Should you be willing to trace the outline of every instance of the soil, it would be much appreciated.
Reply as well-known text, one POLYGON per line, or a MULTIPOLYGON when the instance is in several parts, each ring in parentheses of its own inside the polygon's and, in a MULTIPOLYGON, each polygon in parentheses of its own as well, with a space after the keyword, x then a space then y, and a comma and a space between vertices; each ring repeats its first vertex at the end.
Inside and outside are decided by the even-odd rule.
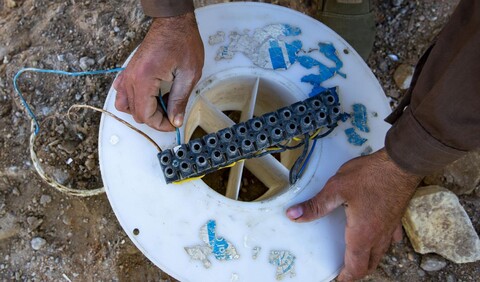
MULTIPOLYGON (((92 1, 88 0, 59 1, 33 0, 0 0, 0 173, 0 280, 54 280, 58 281, 125 280, 173 280, 147 260, 130 241, 118 223, 105 195, 86 198, 71 197, 54 190, 37 176, 29 156, 28 141, 30 133, 30 123, 20 102, 13 92, 12 79, 16 71, 25 66, 73 71, 81 71, 86 61, 88 69, 105 69, 119 66, 142 40, 149 25, 149 19, 144 16, 137 0, 92 1)), ((46 171, 62 184, 83 189, 93 189, 102 185, 98 165, 97 149, 98 113, 81 111, 73 123, 64 117, 72 104, 88 104, 101 107, 112 82, 113 75, 74 78, 52 75, 26 73, 20 79, 20 88, 43 124, 36 145, 38 154, 46 171)), ((377 35, 374 50, 368 62, 394 105, 403 94, 393 82, 393 72, 402 63, 413 65, 443 27, 458 1, 376 1, 377 35)), ((436 280, 459 281, 474 281, 480 277, 480 262, 460 265, 448 262, 446 267, 436 272, 425 272, 419 266, 422 256, 414 252, 408 240, 391 248, 374 274, 367 277, 364 281, 431 281, 436 280)), ((470 196, 462 196, 461 201, 474 224, 476 231, 480 233, 480 202, 478 193, 470 196)), ((309 15, 315 15, 317 1, 265 1, 293 8, 309 15)), ((194 1, 197 6, 228 1, 194 1)), ((243 195, 243 200, 250 200, 249 195, 243 195)), ((247 176, 247 180, 254 181, 253 177, 247 176)))

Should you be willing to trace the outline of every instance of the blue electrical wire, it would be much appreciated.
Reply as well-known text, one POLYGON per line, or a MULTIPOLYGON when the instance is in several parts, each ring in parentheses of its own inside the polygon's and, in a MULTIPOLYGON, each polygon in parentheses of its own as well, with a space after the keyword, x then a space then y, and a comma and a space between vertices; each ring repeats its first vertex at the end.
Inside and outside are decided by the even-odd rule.
POLYGON ((317 139, 315 139, 309 152, 303 164, 298 173, 299 177, 301 176, 304 170, 309 162, 309 160, 315 148, 317 141, 317 139))
MULTIPOLYGON (((165 104, 162 98, 161 93, 160 94, 158 97, 159 103, 160 101, 161 106, 165 113, 166 115, 167 113, 167 109, 165 104)), ((179 145, 181 145, 181 137, 179 128, 175 127, 177 143, 179 145)))
MULTIPOLYGON (((34 134, 37 135, 40 129, 40 125, 36 117, 31 108, 26 101, 19 88, 17 82, 21 74, 28 71, 32 72, 43 73, 47 73, 63 75, 75 77, 89 75, 93 75, 114 73, 119 72, 124 70, 126 68, 116 68, 105 70, 84 71, 80 72, 70 72, 59 70, 46 69, 30 68, 21 68, 15 75, 13 79, 13 83, 15 91, 19 97, 23 105, 26 109, 29 115, 35 124, 35 129, 34 134)), ((176 134, 177 142, 180 146, 180 132, 178 128, 176 128, 176 134)), ((162 107, 166 113, 167 111, 162 99, 160 99, 162 107)))
POLYGON ((117 68, 106 70, 85 71, 81 72, 70 72, 58 70, 45 69, 31 68, 21 68, 15 75, 13 79, 14 90, 18 95, 23 105, 26 109, 29 115, 35 124, 35 129, 34 134, 37 135, 39 131, 40 127, 39 123, 35 115, 23 96, 19 89, 17 81, 21 74, 28 71, 42 73, 48 73, 72 76, 76 77, 77 76, 92 75, 113 73, 122 71, 125 68, 117 68))

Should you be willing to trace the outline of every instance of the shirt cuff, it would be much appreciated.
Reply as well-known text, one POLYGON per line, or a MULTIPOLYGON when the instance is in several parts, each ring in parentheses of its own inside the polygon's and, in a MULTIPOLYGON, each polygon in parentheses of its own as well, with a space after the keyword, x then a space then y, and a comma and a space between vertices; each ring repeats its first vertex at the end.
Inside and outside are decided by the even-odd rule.
POLYGON ((402 115, 387 133, 385 144, 387 152, 391 159, 401 168, 411 173, 424 176, 439 170, 448 164, 456 160, 468 152, 460 150, 445 145, 428 133, 415 118, 409 106, 402 115))
POLYGON ((152 17, 170 17, 182 15, 194 11, 194 6, 192 0, 141 0, 142 7, 145 15, 152 17))

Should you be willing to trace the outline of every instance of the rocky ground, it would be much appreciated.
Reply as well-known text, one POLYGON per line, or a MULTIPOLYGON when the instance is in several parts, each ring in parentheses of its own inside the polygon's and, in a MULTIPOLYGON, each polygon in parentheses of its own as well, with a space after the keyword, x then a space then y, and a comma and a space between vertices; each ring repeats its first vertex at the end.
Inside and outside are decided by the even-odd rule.
MULTIPOLYGON (((30 124, 12 88, 12 77, 18 69, 25 66, 71 70, 110 68, 121 65, 131 51, 141 42, 149 23, 142 13, 136 0, 120 1, 0 0, 0 251, 0 280, 56 280, 60 281, 123 280, 171 280, 168 276, 148 261, 132 244, 117 222, 105 195, 86 198, 70 197, 53 190, 38 177, 29 158, 28 143, 30 124)), ((94 113, 83 114, 76 124, 66 123, 63 115, 70 105, 77 103, 101 106, 112 81, 112 75, 78 79, 48 75, 26 74, 21 79, 20 87, 43 123, 41 133, 37 141, 37 151, 47 171, 63 184, 84 189, 90 189, 102 186, 98 168, 96 136, 99 117, 94 113)), ((394 105, 404 93, 393 79, 403 76, 395 73, 400 67, 408 71, 447 21, 458 1, 396 1, 379 1, 375 10, 378 30, 374 50, 368 62, 394 105)), ((364 280, 369 281, 477 281, 480 276, 480 263, 455 264, 436 256, 426 256, 415 253, 407 238, 402 243, 392 247, 374 274, 364 280)), ((460 188, 478 184, 478 169, 467 172, 476 162, 457 164, 456 171, 444 171, 429 178, 429 182, 460 188), (462 180, 466 174, 473 180, 462 180)), ((472 194, 460 196, 460 201, 472 221, 475 232, 480 233, 480 189, 474 185, 472 194)), ((270 2, 290 7, 311 15, 315 13, 317 1, 285 1, 270 2)), ((228 1, 195 1, 197 6, 228 1)))

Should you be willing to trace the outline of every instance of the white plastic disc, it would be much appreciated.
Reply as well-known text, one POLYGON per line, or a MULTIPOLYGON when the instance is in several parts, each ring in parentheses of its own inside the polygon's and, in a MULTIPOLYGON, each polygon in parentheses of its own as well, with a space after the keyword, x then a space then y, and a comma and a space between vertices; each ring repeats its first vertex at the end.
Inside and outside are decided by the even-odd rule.
MULTIPOLYGON (((182 281, 274 281, 282 279, 286 281, 329 281, 336 276, 343 265, 345 213, 341 208, 314 222, 299 224, 286 219, 285 210, 292 205, 310 198, 316 194, 343 163, 362 154, 367 154, 383 147, 385 134, 390 126, 382 120, 390 113, 388 102, 378 82, 362 59, 343 39, 318 21, 295 11, 275 5, 242 2, 208 6, 195 11, 205 49, 205 64, 202 77, 190 99, 187 108, 187 119, 196 103, 215 92, 216 87, 228 90, 229 83, 258 78, 269 96, 258 97, 257 103, 275 108, 277 102, 272 93, 278 91, 279 99, 290 103, 307 98, 313 89, 337 87, 343 112, 351 113, 353 117, 340 124, 333 133, 318 143, 302 178, 294 185, 261 201, 253 202, 235 201, 217 193, 200 180, 171 185, 166 185, 157 157, 157 151, 147 140, 113 119, 103 116, 100 127, 99 148, 101 171, 108 198, 120 223, 135 245, 155 264, 170 275, 182 281)), ((136 124, 130 115, 118 112, 114 105, 116 91, 111 87, 104 108, 133 124, 153 138, 164 149, 176 146, 175 134, 158 132, 144 125, 136 124)))

